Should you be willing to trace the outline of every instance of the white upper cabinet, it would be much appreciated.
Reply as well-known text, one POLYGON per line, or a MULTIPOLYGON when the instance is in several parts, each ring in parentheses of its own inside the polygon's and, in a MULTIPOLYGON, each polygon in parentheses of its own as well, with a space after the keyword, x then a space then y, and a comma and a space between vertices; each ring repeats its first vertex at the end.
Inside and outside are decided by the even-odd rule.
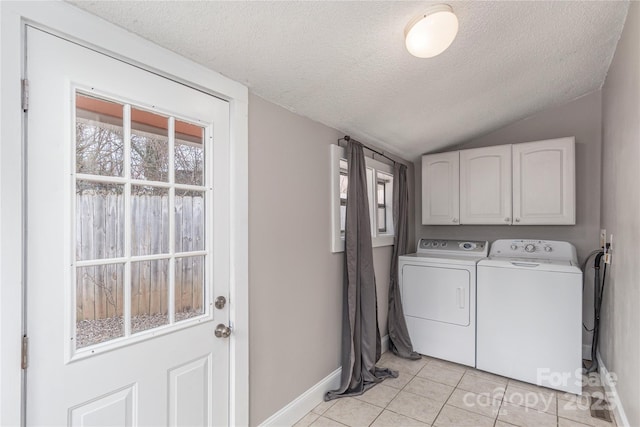
POLYGON ((422 224, 429 225, 490 224, 519 225, 575 225, 575 137, 556 139, 508 145, 502 145, 422 156, 422 224))
POLYGON ((512 200, 512 181, 511 177, 512 167, 511 145, 496 146, 465 150, 460 151, 460 224, 511 224, 512 200))
POLYGON ((459 156, 458 151, 422 156, 422 223, 438 225, 457 225, 459 221, 459 156))
POLYGON ((575 137, 561 138, 513 145, 513 225, 526 225, 575 224, 575 137))

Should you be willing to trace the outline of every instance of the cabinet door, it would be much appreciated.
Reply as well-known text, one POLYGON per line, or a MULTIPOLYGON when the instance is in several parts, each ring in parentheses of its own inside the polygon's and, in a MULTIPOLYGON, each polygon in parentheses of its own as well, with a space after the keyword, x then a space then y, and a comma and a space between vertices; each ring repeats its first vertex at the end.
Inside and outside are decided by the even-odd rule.
POLYGON ((459 221, 459 152, 451 152, 422 156, 422 223, 437 225, 457 225, 459 221))
POLYGON ((460 224, 511 224, 512 199, 511 158, 511 145, 498 146, 464 150, 460 151, 460 224))
POLYGON ((512 145, 513 159, 513 207, 514 225, 537 224, 543 225, 554 224, 575 224, 575 141, 574 137, 556 139, 512 145))

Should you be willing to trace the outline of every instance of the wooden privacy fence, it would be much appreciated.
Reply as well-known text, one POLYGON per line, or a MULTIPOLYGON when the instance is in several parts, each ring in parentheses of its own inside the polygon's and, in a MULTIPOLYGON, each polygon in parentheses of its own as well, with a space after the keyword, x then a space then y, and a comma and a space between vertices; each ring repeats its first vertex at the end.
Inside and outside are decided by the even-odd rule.
MULTIPOLYGON (((124 198, 122 194, 77 194, 76 199, 76 260, 94 260, 124 256, 124 221, 125 217, 124 198)), ((122 316, 124 311, 124 284, 125 266, 123 262, 103 265, 76 267, 76 307, 77 321, 99 319, 122 316)), ((140 255, 165 254, 169 252, 169 201, 167 195, 136 195, 131 197, 131 252, 133 256, 140 255)), ((170 259, 131 262, 131 316, 168 314, 170 259)), ((203 256, 189 256, 175 258, 175 311, 178 318, 181 313, 201 312, 203 308, 205 260, 203 256)), ((175 233, 176 253, 204 250, 204 199, 200 196, 175 196, 175 233)))

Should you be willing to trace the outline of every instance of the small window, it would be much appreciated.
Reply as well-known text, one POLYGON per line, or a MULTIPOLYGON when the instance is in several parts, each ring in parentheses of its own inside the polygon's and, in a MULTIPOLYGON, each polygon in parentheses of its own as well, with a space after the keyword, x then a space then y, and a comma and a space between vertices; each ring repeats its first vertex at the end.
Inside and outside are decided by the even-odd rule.
POLYGON ((348 185, 348 178, 347 161, 341 158, 339 162, 340 168, 339 186, 340 208, 340 233, 343 237, 345 232, 346 212, 347 191, 348 185))
MULTIPOLYGON (((365 157, 367 171, 366 175, 371 225, 372 243, 374 247, 393 245, 393 230, 392 207, 393 178, 391 166, 373 159, 365 157)), ((342 252, 344 248, 345 227, 348 181, 348 166, 344 148, 332 144, 331 152, 332 200, 332 252, 342 252)))
POLYGON ((376 172, 376 210, 377 230, 379 234, 393 234, 392 201, 392 196, 393 190, 392 188, 393 176, 389 174, 381 172, 376 172))
POLYGON ((387 230, 387 220, 386 203, 386 199, 385 182, 381 180, 377 180, 377 211, 378 215, 377 220, 377 228, 378 232, 385 233, 387 230))

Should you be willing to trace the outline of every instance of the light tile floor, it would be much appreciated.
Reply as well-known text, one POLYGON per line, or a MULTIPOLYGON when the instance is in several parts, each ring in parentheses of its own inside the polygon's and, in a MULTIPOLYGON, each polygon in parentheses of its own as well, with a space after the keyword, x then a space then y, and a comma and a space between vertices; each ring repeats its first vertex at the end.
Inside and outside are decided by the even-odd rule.
POLYGON ((615 424, 591 417, 589 407, 589 396, 604 393, 596 374, 590 377, 582 396, 578 396, 535 386, 430 357, 415 361, 406 360, 387 352, 382 357, 378 365, 400 371, 398 378, 387 379, 360 396, 340 399, 322 403, 295 424, 296 427, 338 426, 405 427, 433 426, 440 427, 456 426, 489 427, 552 427, 615 427, 615 424))

